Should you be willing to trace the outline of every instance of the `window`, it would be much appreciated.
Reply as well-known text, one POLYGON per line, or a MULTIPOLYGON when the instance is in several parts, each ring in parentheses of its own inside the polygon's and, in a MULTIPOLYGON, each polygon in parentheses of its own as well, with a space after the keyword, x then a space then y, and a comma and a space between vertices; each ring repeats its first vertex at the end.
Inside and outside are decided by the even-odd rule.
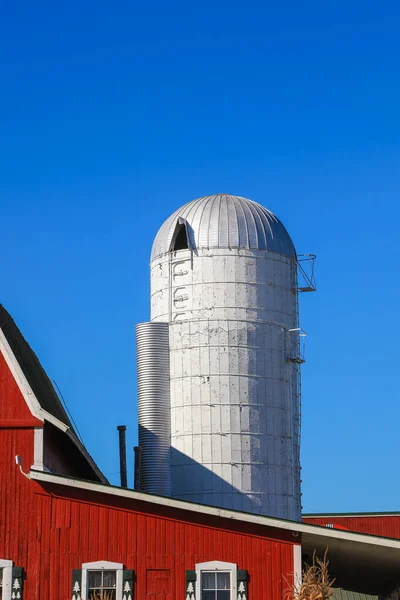
POLYGON ((209 562, 196 564, 196 600, 237 600, 237 565, 232 563, 228 563, 220 561, 213 561, 209 562))
POLYGON ((222 571, 217 572, 215 571, 202 571, 201 576, 201 600, 231 600, 231 573, 222 571))
POLYGON ((187 238, 186 227, 183 223, 182 225, 179 225, 179 227, 175 240, 174 249, 175 251, 184 249, 188 249, 188 243, 187 238))
POLYGON ((180 217, 177 221, 170 245, 169 251, 173 251, 172 252, 189 248, 188 229, 188 225, 185 219, 180 217))
POLYGON ((116 571, 114 570, 109 571, 103 570, 88 570, 87 578, 88 582, 88 600, 116 600, 116 571))
POLYGON ((3 598, 3 568, 1 568, 0 571, 0 600, 4 599, 3 598))
POLYGON ((115 563, 107 561, 99 561, 95 562, 82 564, 82 600, 122 600, 123 565, 119 563, 115 563))
POLYGON ((133 596, 133 571, 128 569, 124 569, 122 564, 106 561, 98 561, 82 564, 82 569, 77 569, 72 571, 72 600, 132 600, 133 596))

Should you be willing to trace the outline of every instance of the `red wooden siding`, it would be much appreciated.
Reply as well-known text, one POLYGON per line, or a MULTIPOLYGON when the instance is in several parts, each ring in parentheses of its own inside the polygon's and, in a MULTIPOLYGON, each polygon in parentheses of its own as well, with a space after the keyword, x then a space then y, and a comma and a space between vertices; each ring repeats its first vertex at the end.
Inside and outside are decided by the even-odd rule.
POLYGON ((351 531, 368 534, 393 538, 400 539, 400 514, 398 515, 365 515, 343 516, 304 517, 303 521, 307 523, 325 526, 327 524, 337 524, 345 527, 351 531))
POLYGON ((147 569, 146 592, 147 597, 159 600, 172 600, 172 590, 173 584, 171 578, 171 569, 147 569))
POLYGON ((3 423, 3 428, 8 421, 12 425, 12 421, 31 421, 31 426, 33 425, 32 421, 34 420, 18 386, 15 381, 1 352, 0 353, 0 418, 3 423))
POLYGON ((15 455, 19 454, 23 459, 24 470, 28 471, 33 461, 34 429, 28 427, 31 416, 23 398, 2 356, 0 356, 0 409, 4 425, 0 430, 0 558, 11 560, 25 570, 24 600, 67 600, 72 597, 71 583, 72 569, 79 569, 83 562, 106 560, 123 563, 125 567, 135 571, 134 599, 173 600, 185 599, 186 570, 195 568, 195 563, 216 560, 236 563, 239 569, 246 569, 249 573, 249 600, 281 600, 293 570, 293 539, 290 533, 226 519, 155 505, 145 502, 68 488, 49 485, 45 488, 23 476, 15 464, 15 455))
MULTIPOLYGON (((185 599, 185 570, 194 568, 196 563, 212 560, 219 560, 236 563, 238 567, 250 571, 249 599, 267 598, 271 600, 281 600, 287 585, 285 580, 293 571, 293 543, 260 534, 235 531, 235 524, 227 520, 215 518, 213 524, 191 522, 191 515, 195 521, 197 516, 184 511, 174 511, 185 515, 182 519, 151 513, 151 505, 144 503, 147 513, 137 507, 130 509, 102 504, 101 496, 86 501, 49 494, 36 483, 25 478, 13 464, 9 463, 7 471, 9 475, 7 489, 13 484, 13 495, 8 494, 2 484, 0 547, 0 556, 12 560, 26 570, 24 600, 52 600, 56 598, 71 598, 71 569, 80 568, 82 563, 100 560, 119 561, 136 572, 135 600, 150 598, 161 600, 185 599)), ((21 450, 22 440, 20 436, 17 444, 21 450)), ((23 437, 32 432, 22 431, 23 437)), ((199 520, 205 520, 201 514, 199 520)))
POLYGON ((16 429, 8 430, 0 429, 0 558, 26 562, 28 549, 26 542, 26 538, 31 527, 32 513, 32 485, 20 472, 15 463, 15 454, 23 454, 28 470, 33 462, 33 429, 16 429))
POLYGON ((3 356, 0 351, 0 413, 1 417, 0 436, 0 558, 14 560, 17 565, 24 564, 28 559, 28 545, 26 541, 30 528, 32 516, 32 485, 20 472, 15 463, 15 455, 19 454, 24 457, 24 467, 29 470, 33 462, 34 434, 33 425, 37 422, 33 418, 3 356))
POLYGON ((187 569, 194 569, 196 563, 212 560, 218 560, 236 563, 240 569, 248 569, 250 576, 249 599, 268 598, 272 600, 281 600, 287 585, 285 580, 293 571, 293 543, 258 535, 234 531, 234 525, 221 519, 219 527, 154 514, 141 512, 124 508, 106 506, 96 502, 50 496, 37 491, 34 495, 37 551, 27 564, 30 584, 26 586, 26 600, 58 598, 67 598, 70 591, 71 570, 80 567, 83 562, 106 560, 123 563, 127 568, 134 569, 136 577, 135 599, 153 598, 159 600, 185 599, 185 573, 187 569), (36 576, 38 555, 41 562, 40 578, 36 576))

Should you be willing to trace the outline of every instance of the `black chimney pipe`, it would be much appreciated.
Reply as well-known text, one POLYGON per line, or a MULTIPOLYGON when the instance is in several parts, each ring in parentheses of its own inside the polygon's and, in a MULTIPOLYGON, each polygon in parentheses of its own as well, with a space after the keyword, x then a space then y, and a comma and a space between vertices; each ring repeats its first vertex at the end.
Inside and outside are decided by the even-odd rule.
POLYGON ((119 442, 120 464, 120 469, 121 487, 127 488, 127 472, 126 449, 126 425, 119 425, 117 427, 119 434, 119 442))
POLYGON ((134 446, 134 489, 138 491, 140 491, 140 458, 141 450, 140 446, 134 446))

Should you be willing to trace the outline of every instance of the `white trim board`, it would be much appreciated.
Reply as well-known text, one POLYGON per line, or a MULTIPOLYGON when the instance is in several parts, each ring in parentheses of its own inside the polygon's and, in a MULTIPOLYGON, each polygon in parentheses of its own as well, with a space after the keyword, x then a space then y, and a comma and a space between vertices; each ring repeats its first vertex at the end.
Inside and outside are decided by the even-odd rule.
POLYGON ((44 468, 43 458, 44 452, 44 436, 43 427, 34 427, 34 462, 31 468, 37 470, 43 470, 44 468))
POLYGON ((301 545, 297 544, 293 546, 293 563, 294 567, 293 572, 293 581, 296 590, 300 585, 302 581, 302 550, 301 545))

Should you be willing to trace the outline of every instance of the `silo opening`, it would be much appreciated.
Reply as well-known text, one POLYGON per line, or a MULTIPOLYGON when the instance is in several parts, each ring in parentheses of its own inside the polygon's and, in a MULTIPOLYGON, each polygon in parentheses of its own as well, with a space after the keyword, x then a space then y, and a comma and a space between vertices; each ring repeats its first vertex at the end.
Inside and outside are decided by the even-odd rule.
POLYGON ((174 251, 186 249, 189 249, 186 226, 186 223, 178 223, 174 234, 171 246, 171 251, 174 251))

